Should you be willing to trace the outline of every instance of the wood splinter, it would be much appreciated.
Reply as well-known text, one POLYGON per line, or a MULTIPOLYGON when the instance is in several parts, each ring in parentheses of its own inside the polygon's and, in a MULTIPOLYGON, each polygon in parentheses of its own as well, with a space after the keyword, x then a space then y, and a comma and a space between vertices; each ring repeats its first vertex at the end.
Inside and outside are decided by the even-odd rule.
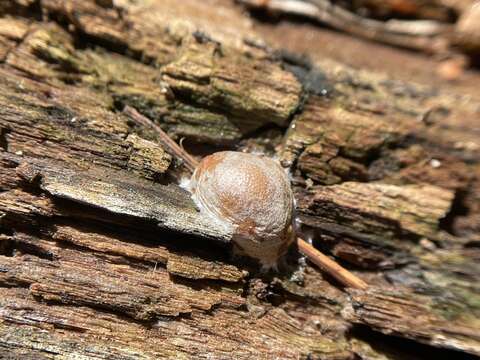
POLYGON ((268 158, 245 153, 229 151, 215 153, 198 162, 170 138, 161 128, 129 106, 125 106, 124 113, 139 125, 149 127, 157 133, 160 141, 173 155, 181 159, 188 170, 193 173, 188 187, 198 207, 221 225, 232 231, 234 247, 244 254, 256 259, 266 268, 274 267, 279 259, 286 251, 294 238, 299 250, 312 262, 347 287, 365 290, 368 286, 365 282, 300 238, 291 236, 291 226, 293 210, 293 193, 287 176, 279 164, 268 158))
POLYGON ((344 286, 363 290, 368 287, 367 283, 328 257, 301 238, 297 238, 297 245, 300 252, 305 255, 308 259, 337 280, 344 285, 344 286))

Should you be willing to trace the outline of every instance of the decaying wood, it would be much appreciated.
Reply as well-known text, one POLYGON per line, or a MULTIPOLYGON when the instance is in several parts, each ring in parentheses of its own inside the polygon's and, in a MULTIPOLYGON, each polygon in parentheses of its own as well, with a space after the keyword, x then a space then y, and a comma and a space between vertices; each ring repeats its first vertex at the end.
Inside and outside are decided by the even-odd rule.
POLYGON ((319 56, 310 62, 268 48, 250 27, 251 23, 230 2, 222 1, 131 1, 10 1, 0 6, 4 14, 0 21, 0 215, 0 357, 30 359, 109 358, 128 359, 180 358, 248 359, 257 358, 382 359, 421 358, 422 352, 451 357, 467 354, 480 357, 480 274, 478 245, 480 229, 480 107, 478 98, 389 79, 388 76, 358 71, 319 56), (242 139, 277 155, 291 171, 302 230, 317 246, 374 286, 365 291, 341 289, 292 250, 278 272, 262 273, 256 265, 231 256, 228 246, 230 235, 217 228, 197 211, 188 194, 170 180, 175 164, 153 130, 140 126, 122 111, 126 105, 148 117, 175 139, 184 138, 197 155, 223 147, 236 147, 242 139), (281 143, 262 143, 264 131, 286 132, 281 143))
POLYGON ((140 126, 151 128, 155 132, 158 137, 158 139, 162 146, 177 159, 181 160, 184 165, 190 173, 193 173, 198 163, 192 156, 173 141, 160 127, 150 120, 139 113, 134 109, 127 105, 123 111, 140 126))
POLYGON ((425 342, 434 345, 438 345, 454 349, 461 349, 475 352, 476 344, 480 336, 469 327, 462 324, 447 324, 438 320, 437 315, 428 311, 433 305, 424 297, 420 296, 416 297, 406 296, 397 290, 391 289, 382 289, 381 293, 375 289, 364 298, 365 294, 352 294, 352 300, 353 308, 345 310, 347 318, 351 316, 352 321, 366 324, 388 334, 398 334, 415 339, 423 337, 425 342), (455 339, 449 336, 454 334, 455 339))

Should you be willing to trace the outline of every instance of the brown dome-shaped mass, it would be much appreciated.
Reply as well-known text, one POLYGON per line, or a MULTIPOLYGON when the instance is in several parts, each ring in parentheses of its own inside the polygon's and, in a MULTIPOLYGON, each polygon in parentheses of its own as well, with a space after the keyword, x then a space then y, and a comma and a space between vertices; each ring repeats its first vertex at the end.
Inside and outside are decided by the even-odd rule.
POLYGON ((190 188, 194 200, 201 210, 211 216, 213 220, 232 231, 234 244, 242 253, 257 259, 265 266, 274 266, 280 256, 284 254, 293 237, 291 235, 291 226, 293 203, 293 196, 288 178, 284 170, 273 160, 268 158, 240 152, 226 151, 213 154, 204 158, 196 169, 191 179, 190 188))

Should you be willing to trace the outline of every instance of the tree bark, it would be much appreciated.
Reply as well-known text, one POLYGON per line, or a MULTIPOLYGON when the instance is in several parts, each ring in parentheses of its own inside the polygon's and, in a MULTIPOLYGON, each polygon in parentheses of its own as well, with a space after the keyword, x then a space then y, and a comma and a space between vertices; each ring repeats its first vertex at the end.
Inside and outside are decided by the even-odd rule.
POLYGON ((395 80, 383 75, 358 71, 328 59, 308 59, 266 46, 243 13, 229 1, 177 1, 11 0, 0 4, 0 182, 0 359, 113 359, 201 358, 218 359, 408 359, 435 356, 480 356, 480 151, 480 106, 477 98, 395 80), (232 235, 198 212, 188 193, 175 183, 182 175, 181 164, 164 150, 152 129, 137 126, 122 110, 127 104, 155 122, 197 156, 223 148, 260 151, 279 158, 290 171, 296 196, 297 216, 304 236, 371 285, 366 291, 344 289, 300 257, 294 248, 276 272, 265 273, 249 260, 232 257, 229 246, 232 235))

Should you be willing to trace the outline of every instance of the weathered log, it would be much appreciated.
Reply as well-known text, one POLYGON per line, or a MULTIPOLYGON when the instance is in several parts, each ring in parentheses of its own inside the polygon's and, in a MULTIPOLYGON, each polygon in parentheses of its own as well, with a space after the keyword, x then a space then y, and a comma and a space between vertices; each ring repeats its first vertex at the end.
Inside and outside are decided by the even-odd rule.
POLYGON ((480 238, 480 108, 478 98, 391 79, 382 75, 354 70, 333 61, 313 56, 311 62, 268 48, 238 9, 226 1, 116 1, 71 0, 11 1, 0 6, 0 135, 0 358, 65 359, 74 357, 109 359, 167 358, 398 359, 432 354, 480 356, 480 275, 478 243, 480 238), (263 273, 255 263, 232 257, 229 250, 230 234, 218 228, 196 209, 188 193, 172 180, 178 173, 178 163, 160 144, 154 132, 131 121, 122 111, 127 104, 188 145, 196 157, 221 147, 259 149, 278 156, 291 173, 302 231, 317 245, 372 284, 367 291, 343 289, 292 250, 276 272, 263 273))

